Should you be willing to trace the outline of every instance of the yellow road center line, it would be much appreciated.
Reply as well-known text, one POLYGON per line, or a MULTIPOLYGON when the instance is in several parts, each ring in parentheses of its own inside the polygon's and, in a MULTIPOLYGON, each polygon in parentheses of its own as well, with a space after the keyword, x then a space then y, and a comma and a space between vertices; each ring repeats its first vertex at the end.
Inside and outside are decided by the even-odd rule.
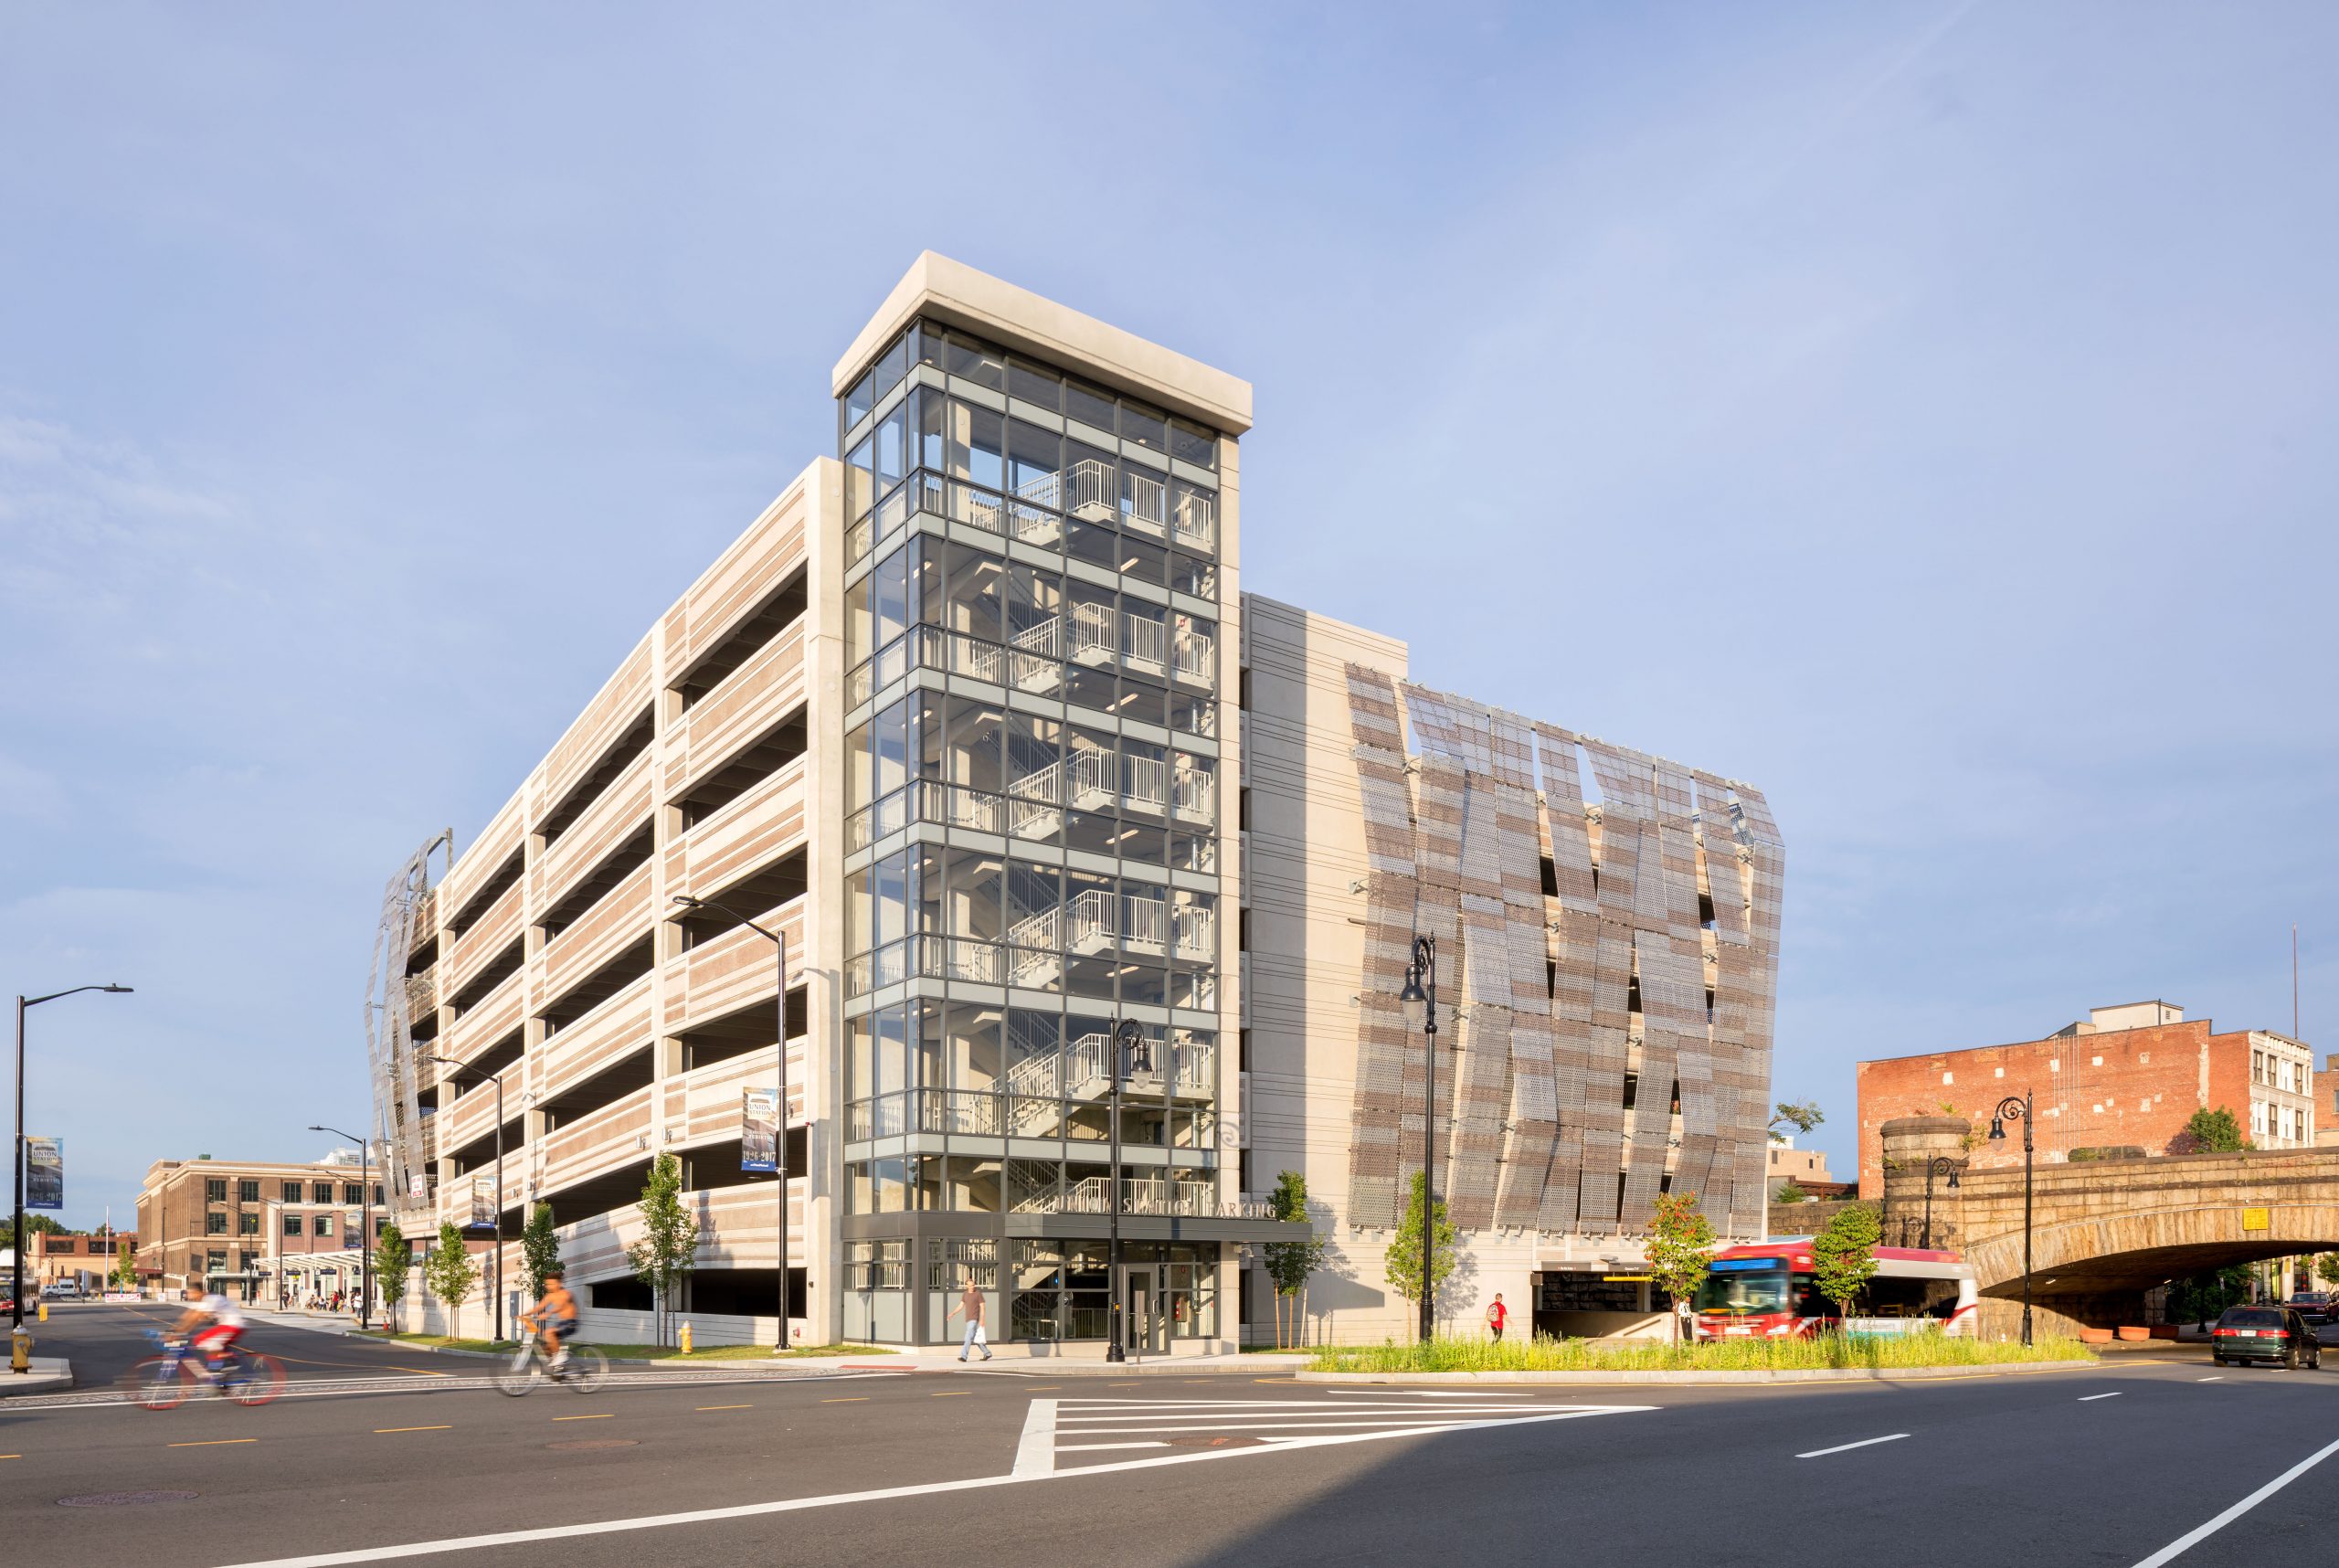
POLYGON ((171 1443, 166 1446, 175 1448, 181 1447, 216 1446, 232 1446, 256 1443, 257 1439, 249 1437, 240 1439, 211 1440, 171 1443))
POLYGON ((0 1455, 0 1460, 8 1460, 20 1459, 23 1456, 16 1454, 9 1454, 7 1455, 0 1455))
POLYGON ((578 1414, 561 1416, 552 1418, 555 1422, 597 1419, 613 1419, 613 1413, 601 1413, 603 1414, 578 1414))
POLYGON ((1060 1389, 1064 1385, 1038 1385, 1030 1392, 1043 1392, 1060 1389))
POLYGON ((934 1393, 929 1397, 951 1397, 968 1396, 974 1391, 948 1391, 934 1393))
POLYGON ((450 1425, 436 1425, 390 1428, 373 1429, 376 1435, 452 1429, 450 1425))
POLYGON ((820 1403, 854 1403, 868 1402, 868 1396, 856 1396, 848 1398, 824 1398, 820 1403))
POLYGON ((735 1410, 751 1408, 752 1404, 736 1404, 713 1406, 696 1407, 699 1412, 735 1410))

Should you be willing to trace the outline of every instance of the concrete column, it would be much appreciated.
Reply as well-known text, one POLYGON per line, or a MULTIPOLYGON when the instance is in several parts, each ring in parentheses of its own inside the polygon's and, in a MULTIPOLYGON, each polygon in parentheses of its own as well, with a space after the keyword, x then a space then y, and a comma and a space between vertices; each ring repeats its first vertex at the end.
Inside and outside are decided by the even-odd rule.
MULTIPOLYGON (((1882 1245, 1915 1247, 1924 1237, 1928 1166, 1943 1156, 1952 1160, 1954 1174, 1963 1175, 1974 1134, 1972 1121, 1959 1116, 1903 1117, 1886 1121, 1880 1128, 1884 1181, 1882 1245)), ((1950 1188, 1951 1172, 1932 1178, 1931 1245, 1940 1250, 1961 1247, 1963 1227, 1963 1192, 1950 1188)))

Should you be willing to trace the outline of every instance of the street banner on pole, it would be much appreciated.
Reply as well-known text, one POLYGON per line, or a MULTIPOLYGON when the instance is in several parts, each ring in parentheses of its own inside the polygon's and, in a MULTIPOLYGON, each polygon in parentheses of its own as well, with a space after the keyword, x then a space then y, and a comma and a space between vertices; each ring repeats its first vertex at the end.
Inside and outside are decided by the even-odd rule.
POLYGON ((778 1092, 775 1087, 749 1087, 743 1090, 742 1171, 776 1173, 779 1119, 778 1092))
POLYGON ((470 1227, 477 1229, 492 1229, 494 1225, 493 1198, 489 1182, 483 1179, 475 1179, 471 1195, 470 1227))
POLYGON ((26 1163, 25 1207, 29 1210, 62 1211, 64 1186, 61 1139, 27 1137, 25 1141, 26 1163))

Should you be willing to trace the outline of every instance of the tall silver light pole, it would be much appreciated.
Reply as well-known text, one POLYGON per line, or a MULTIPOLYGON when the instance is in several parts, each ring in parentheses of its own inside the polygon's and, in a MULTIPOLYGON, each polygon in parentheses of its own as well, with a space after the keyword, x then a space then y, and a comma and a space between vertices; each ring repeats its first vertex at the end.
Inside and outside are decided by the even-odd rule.
POLYGON ((134 989, 118 984, 90 985, 30 998, 19 994, 16 1000, 16 1085, 15 1135, 12 1146, 13 1212, 11 1284, 12 1336, 23 1333, 23 1263, 26 1248, 24 1194, 26 1162, 25 1105, 26 1077, 26 1014, 31 1007, 87 991, 128 994, 134 989))
POLYGON ((687 908, 714 910, 727 916, 775 944, 777 973, 776 1020, 777 1088, 776 1128, 774 1158, 777 1191, 776 1228, 778 1277, 777 1347, 784 1351, 789 1343, 790 1297, 788 1199, 789 1180, 787 1026, 788 959, 785 934, 767 928, 716 902, 674 894, 669 902, 687 908))
POLYGON ((478 1068, 450 1058, 433 1056, 425 1059, 489 1079, 493 1084, 495 1096, 493 1201, 494 1245, 493 1260, 494 1320, 494 1339, 500 1342, 503 1338, 504 1286, 503 1258, 503 1192, 501 1181, 504 1118, 502 1073, 485 1074, 478 1068))
MULTIPOLYGON (((361 1200, 364 1216, 358 1247, 361 1276, 359 1300, 361 1330, 370 1327, 371 1264, 374 1242, 371 1220, 370 1147, 366 1139, 353 1139, 358 1145, 361 1157, 361 1200)), ((312 1123, 308 1130, 331 1133, 346 1139, 353 1136, 334 1128, 312 1123)))
POLYGON ((1434 1319, 1433 1255, 1434 1247, 1434 1181, 1436 953, 1434 936, 1416 937, 1400 1000, 1408 1026, 1421 1028, 1425 1036, 1425 1078, 1421 1299, 1419 1334, 1424 1344, 1434 1339, 1434 1319))

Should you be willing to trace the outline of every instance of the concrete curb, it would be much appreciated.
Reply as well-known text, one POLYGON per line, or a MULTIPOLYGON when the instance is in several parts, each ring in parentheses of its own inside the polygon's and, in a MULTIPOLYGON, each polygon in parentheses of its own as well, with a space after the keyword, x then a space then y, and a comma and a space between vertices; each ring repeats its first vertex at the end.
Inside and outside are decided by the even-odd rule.
POLYGON ((69 1359, 37 1356, 30 1358, 31 1372, 21 1376, 0 1368, 0 1399, 41 1393, 52 1393, 71 1389, 76 1383, 69 1359))
POLYGON ((1752 1385, 1816 1383, 1920 1381, 2001 1376, 2099 1369, 2105 1364, 2099 1361, 2060 1361, 1995 1365, 1925 1367, 1893 1369, 1794 1369, 1790 1370, 1687 1372, 1648 1371, 1381 1372, 1302 1371, 1296 1375, 1300 1382, 1333 1383, 1545 1384, 1605 1386, 1626 1384, 1709 1384, 1752 1385))
MULTIPOLYGON (((846 1359, 802 1357, 709 1361, 687 1361, 675 1358, 609 1358, 609 1364, 613 1367, 671 1368, 702 1370, 733 1367, 755 1369, 803 1368, 817 1371, 838 1371, 846 1359)), ((352 1330, 349 1336, 400 1351, 445 1355, 469 1359, 499 1361, 512 1354, 516 1345, 497 1352, 423 1344, 352 1330)), ((915 1365, 868 1367, 855 1365, 846 1370, 912 1371, 915 1365)))

